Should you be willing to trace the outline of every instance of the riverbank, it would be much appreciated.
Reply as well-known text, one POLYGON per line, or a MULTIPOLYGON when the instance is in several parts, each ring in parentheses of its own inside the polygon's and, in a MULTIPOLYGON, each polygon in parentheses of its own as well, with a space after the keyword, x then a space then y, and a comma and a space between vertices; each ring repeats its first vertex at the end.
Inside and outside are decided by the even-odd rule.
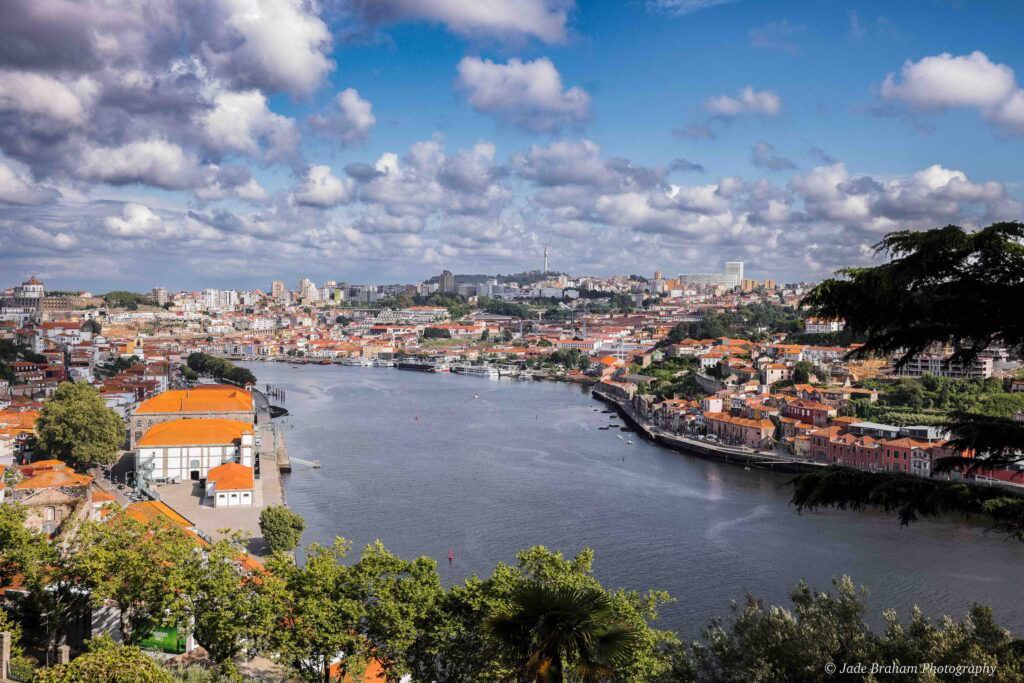
POLYGON ((673 433, 650 424, 635 412, 630 405, 595 388, 590 392, 593 397, 615 408, 625 421, 644 437, 654 442, 680 452, 718 462, 783 473, 796 474, 819 470, 827 466, 823 463, 819 463, 797 460, 787 455, 717 444, 673 433))

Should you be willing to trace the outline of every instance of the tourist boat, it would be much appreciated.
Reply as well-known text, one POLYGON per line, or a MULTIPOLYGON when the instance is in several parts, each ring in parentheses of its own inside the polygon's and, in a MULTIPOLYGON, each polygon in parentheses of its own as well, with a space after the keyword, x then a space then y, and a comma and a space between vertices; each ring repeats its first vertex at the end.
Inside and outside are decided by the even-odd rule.
POLYGON ((452 371, 456 373, 461 374, 484 377, 492 379, 496 379, 500 376, 498 370, 490 366, 482 365, 461 364, 453 367, 452 371))
POLYGON ((446 364, 442 363, 440 364, 436 364, 431 367, 430 371, 436 373, 446 373, 450 372, 451 368, 446 364))
POLYGON ((405 360, 403 361, 398 361, 395 365, 396 368, 402 370, 411 370, 429 372, 434 371, 435 366, 432 362, 420 360, 405 360))
POLYGON ((376 367, 395 367, 395 362, 391 360, 378 358, 372 363, 376 367))
POLYGON ((347 366, 368 367, 372 367, 374 363, 373 359, 362 357, 347 357, 341 361, 341 364, 347 366))

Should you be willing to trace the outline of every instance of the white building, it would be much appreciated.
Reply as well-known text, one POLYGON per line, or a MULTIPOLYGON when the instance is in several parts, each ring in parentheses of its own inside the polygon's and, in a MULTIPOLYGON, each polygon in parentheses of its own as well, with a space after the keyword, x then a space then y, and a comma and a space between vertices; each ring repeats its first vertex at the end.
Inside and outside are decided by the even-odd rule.
POLYGON ((136 471, 147 480, 199 480, 207 477, 210 470, 223 464, 233 462, 249 467, 253 466, 254 442, 254 428, 252 424, 234 420, 220 419, 180 419, 153 425, 137 443, 136 471))
POLYGON ((231 462, 212 468, 207 475, 205 493, 207 503, 216 508, 243 506, 252 506, 255 490, 255 483, 253 469, 249 466, 231 462))

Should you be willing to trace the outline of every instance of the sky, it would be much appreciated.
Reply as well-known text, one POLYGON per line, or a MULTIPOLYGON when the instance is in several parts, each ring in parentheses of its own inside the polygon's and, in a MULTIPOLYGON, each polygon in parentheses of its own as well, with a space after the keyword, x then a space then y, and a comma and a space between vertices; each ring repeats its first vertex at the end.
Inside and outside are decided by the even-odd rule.
POLYGON ((540 268, 545 244, 554 270, 590 275, 717 272, 725 260, 744 260, 748 277, 807 282, 878 258, 872 248, 888 231, 1024 219, 1024 81, 1024 3, 1017 1, 794 2, 750 0, 6 0, 0 22, 0 288, 36 275, 52 289, 269 288, 272 279, 388 283, 416 282, 446 269, 459 273, 507 273, 540 268))

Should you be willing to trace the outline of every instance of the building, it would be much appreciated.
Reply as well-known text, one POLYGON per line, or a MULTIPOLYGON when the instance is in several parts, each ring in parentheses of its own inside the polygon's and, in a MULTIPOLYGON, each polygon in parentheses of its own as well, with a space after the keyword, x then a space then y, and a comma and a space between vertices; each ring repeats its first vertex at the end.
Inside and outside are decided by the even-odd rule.
POLYGON ((718 273, 701 273, 679 274, 680 283, 692 285, 719 286, 732 288, 740 286, 743 280, 744 268, 744 262, 739 261, 735 262, 726 262, 724 268, 724 272, 718 273))
POLYGON ((154 287, 151 293, 151 297, 159 306, 163 306, 170 301, 168 291, 165 287, 154 287))
POLYGON ((892 375, 902 377, 920 377, 926 374, 942 377, 955 378, 987 378, 992 376, 994 361, 992 357, 978 356, 967 364, 957 361, 950 361, 952 353, 921 353, 912 357, 901 367, 897 368, 894 362, 892 369, 892 375))
POLYGON ((276 299, 280 298, 284 295, 285 291, 285 282, 278 280, 273 280, 271 288, 271 296, 276 299))
POLYGON ((207 502, 216 508, 252 505, 255 491, 255 482, 252 468, 238 463, 231 462, 212 468, 207 475, 205 494, 207 502))
POLYGON ((449 270, 443 270, 440 276, 439 288, 439 292, 443 294, 448 294, 456 292, 454 275, 449 270))
POLYGON ((806 320, 805 331, 810 334, 828 334, 842 332, 845 326, 845 321, 838 319, 832 319, 824 318, 810 317, 806 320))
POLYGON ((256 423, 256 411, 252 394, 244 389, 228 385, 209 385, 189 389, 166 391, 141 403, 132 414, 130 421, 130 446, 133 450, 141 438, 154 425, 180 419, 210 419, 219 418, 238 421, 251 425, 256 423))
POLYGON ((756 449, 772 447, 775 424, 770 419, 751 419, 733 416, 727 413, 704 413, 704 421, 708 434, 715 436, 725 443, 741 445, 756 449))
POLYGON ((138 442, 136 454, 136 473, 149 481, 160 481, 199 480, 206 477, 212 469, 229 462, 236 462, 251 468, 254 461, 254 440, 255 430, 252 424, 234 420, 213 418, 209 419, 180 419, 153 425, 138 442))
POLYGON ((19 469, 22 479, 12 487, 9 498, 27 507, 26 527, 48 534, 55 534, 64 522, 73 518, 86 519, 91 513, 93 504, 92 497, 92 477, 74 473, 60 460, 46 460, 24 466, 19 469))

